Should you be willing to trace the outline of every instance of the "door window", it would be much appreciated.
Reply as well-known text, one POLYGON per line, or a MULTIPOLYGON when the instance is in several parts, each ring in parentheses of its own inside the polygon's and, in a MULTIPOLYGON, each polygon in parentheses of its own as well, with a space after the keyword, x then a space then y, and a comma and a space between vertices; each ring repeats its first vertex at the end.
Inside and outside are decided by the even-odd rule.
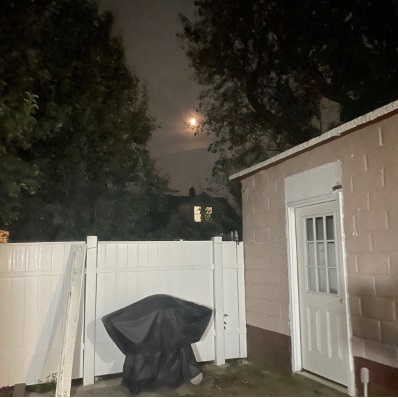
POLYGON ((337 276, 336 249, 334 225, 334 220, 333 215, 325 215, 327 216, 308 217, 305 222, 306 232, 306 254, 307 276, 308 274, 307 285, 308 291, 332 294, 337 294, 337 276))

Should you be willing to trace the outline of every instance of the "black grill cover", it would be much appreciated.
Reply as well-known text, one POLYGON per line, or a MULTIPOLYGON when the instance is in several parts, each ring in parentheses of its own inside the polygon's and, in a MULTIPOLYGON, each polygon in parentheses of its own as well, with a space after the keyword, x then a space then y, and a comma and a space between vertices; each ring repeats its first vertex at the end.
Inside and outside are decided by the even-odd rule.
POLYGON ((155 390, 161 388, 175 388, 198 375, 201 371, 190 345, 200 340, 210 320, 212 313, 210 308, 170 296, 160 294, 147 297, 135 303, 104 316, 102 321, 110 337, 126 357, 123 369, 123 384, 127 385, 131 394, 137 394, 142 390, 155 390))

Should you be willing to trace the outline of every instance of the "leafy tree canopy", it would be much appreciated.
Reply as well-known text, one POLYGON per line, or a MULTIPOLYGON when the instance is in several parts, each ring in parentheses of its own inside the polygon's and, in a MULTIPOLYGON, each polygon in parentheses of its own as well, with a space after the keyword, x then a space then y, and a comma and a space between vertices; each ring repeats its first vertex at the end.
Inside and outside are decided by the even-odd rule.
MULTIPOLYGON (((216 182, 225 182, 227 176, 238 169, 242 169, 316 136, 331 126, 324 121, 327 111, 321 109, 328 103, 337 104, 340 111, 335 124, 347 121, 398 98, 398 6, 396 0, 305 0, 301 1, 279 0, 196 0, 196 17, 192 21, 181 15, 183 31, 180 35, 199 83, 205 86, 200 96, 199 112, 204 117, 196 132, 213 135, 213 140, 209 150, 221 155, 212 172, 216 182)), ((237 186, 229 184, 237 196, 237 186)))
POLYGON ((102 239, 130 239, 151 238, 160 225, 157 212, 161 210, 168 181, 158 176, 146 147, 154 127, 154 120, 148 113, 148 99, 144 87, 126 65, 122 39, 112 34, 113 18, 110 13, 98 14, 96 3, 88 0, 10 0, 1 2, 0 9, 0 223, 11 231, 11 240, 83 239, 87 234, 96 234, 102 239))

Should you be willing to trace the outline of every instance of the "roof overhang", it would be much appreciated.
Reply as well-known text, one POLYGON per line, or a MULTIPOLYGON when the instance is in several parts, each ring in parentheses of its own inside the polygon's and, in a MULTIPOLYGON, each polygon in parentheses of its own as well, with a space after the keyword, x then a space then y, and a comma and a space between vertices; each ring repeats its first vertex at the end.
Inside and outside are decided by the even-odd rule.
POLYGON ((312 148, 320 145, 344 135, 378 119, 383 118, 392 113, 398 111, 398 100, 366 114, 341 125, 329 131, 306 142, 291 148, 290 149, 275 156, 267 160, 245 169, 230 176, 228 180, 234 180, 236 179, 241 180, 261 170, 271 166, 312 148))

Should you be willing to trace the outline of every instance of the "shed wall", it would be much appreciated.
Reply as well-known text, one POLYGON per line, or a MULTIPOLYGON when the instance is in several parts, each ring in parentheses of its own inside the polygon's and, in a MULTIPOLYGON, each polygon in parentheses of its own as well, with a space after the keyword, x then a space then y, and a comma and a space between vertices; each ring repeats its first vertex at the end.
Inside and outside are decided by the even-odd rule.
POLYGON ((284 179, 288 176, 335 161, 340 161, 342 166, 342 186, 344 201, 344 227, 346 238, 348 288, 353 334, 353 354, 391 366, 398 367, 398 177, 398 115, 396 114, 367 125, 357 130, 257 172, 242 181, 243 203, 243 231, 245 246, 247 324, 286 335, 290 335, 289 316, 289 298, 284 179))

